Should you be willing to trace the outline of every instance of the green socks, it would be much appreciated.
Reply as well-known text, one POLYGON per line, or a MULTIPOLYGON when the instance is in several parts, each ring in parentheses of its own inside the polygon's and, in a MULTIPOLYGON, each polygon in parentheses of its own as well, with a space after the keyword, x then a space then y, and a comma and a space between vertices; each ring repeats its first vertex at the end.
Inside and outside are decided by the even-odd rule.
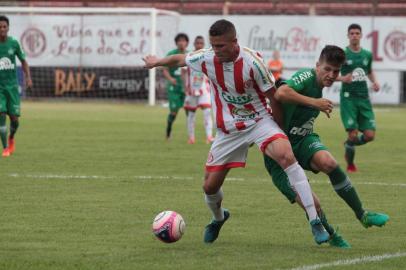
POLYGON ((347 176, 341 169, 338 165, 333 171, 328 174, 331 182, 336 192, 350 207, 354 212, 358 219, 362 219, 361 218, 365 210, 362 208, 362 204, 355 189, 352 185, 349 178, 347 176))
POLYGON ((329 235, 333 235, 334 233, 335 232, 333 227, 329 224, 326 216, 323 210, 320 210, 320 212, 318 212, 318 215, 323 226, 329 234, 329 235))
POLYGON ((3 148, 4 150, 7 146, 7 133, 6 118, 6 114, 0 114, 0 136, 3 148))
POLYGON ((13 139, 16 132, 19 126, 19 121, 17 120, 15 121, 11 121, 10 124, 10 138, 13 139))
POLYGON ((170 137, 173 123, 175 121, 176 117, 177 116, 170 113, 168 116, 167 121, 166 137, 168 138, 170 137))
POLYGON ((367 142, 365 139, 363 134, 359 134, 361 135, 358 135, 357 139, 355 142, 350 140, 347 140, 344 145, 345 147, 345 157, 348 164, 352 164, 354 163, 355 151, 355 146, 358 146, 366 144, 367 142))

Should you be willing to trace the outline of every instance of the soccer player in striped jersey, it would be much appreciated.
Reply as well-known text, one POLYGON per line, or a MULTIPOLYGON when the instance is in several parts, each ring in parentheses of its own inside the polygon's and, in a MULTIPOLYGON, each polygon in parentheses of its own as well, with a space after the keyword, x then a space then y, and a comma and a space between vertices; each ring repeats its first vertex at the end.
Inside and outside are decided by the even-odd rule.
MULTIPOLYGON (((212 104, 217 128, 217 134, 210 150, 206 164, 206 171, 203 187, 206 203, 213 215, 213 220, 205 227, 204 242, 211 243, 217 239, 221 228, 230 216, 230 212, 222 207, 223 193, 222 186, 226 176, 231 168, 245 167, 248 150, 251 144, 256 144, 262 152, 269 156, 279 164, 285 171, 291 184, 297 192, 309 217, 311 230, 317 243, 328 242, 329 236, 317 215, 311 189, 303 170, 294 157, 288 138, 272 118, 265 98, 272 98, 274 91, 274 77, 269 74, 261 56, 256 52, 248 48, 242 47, 238 44, 235 27, 232 23, 226 20, 218 20, 210 27, 209 36, 212 48, 190 53, 186 55, 180 54, 159 59, 154 56, 144 56, 145 67, 150 68, 161 66, 187 66, 193 69, 204 73, 210 79, 212 104)), ((328 106, 321 110, 331 110, 328 106)))
POLYGON ((5 16, 0 16, 0 136, 3 148, 2 157, 9 157, 15 150, 15 141, 14 137, 17 131, 19 125, 20 107, 20 98, 18 90, 16 56, 20 60, 25 77, 25 81, 27 88, 32 88, 32 82, 29 67, 24 54, 17 40, 12 37, 8 36, 9 26, 9 19, 5 16), (6 116, 9 115, 10 121, 10 134, 7 142, 7 135, 6 116))
MULTIPOLYGON (((206 132, 206 143, 210 143, 213 141, 212 132, 211 104, 210 99, 210 86, 207 78, 203 72, 195 71, 189 67, 186 69, 182 69, 184 74, 184 79, 186 95, 184 107, 187 112, 187 126, 189 139, 188 140, 189 144, 195 144, 195 122, 196 112, 197 108, 201 108, 203 112, 205 132, 206 132)), ((204 38, 201 36, 197 36, 194 41, 195 52, 196 51, 203 49, 205 45, 204 38)))

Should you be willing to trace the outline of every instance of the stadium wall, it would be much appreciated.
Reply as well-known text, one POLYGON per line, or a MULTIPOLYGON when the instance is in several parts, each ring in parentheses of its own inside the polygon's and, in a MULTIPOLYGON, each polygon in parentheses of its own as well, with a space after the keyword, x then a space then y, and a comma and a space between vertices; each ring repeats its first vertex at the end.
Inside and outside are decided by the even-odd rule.
MULTIPOLYGON (((357 23, 363 27, 363 38, 360 45, 374 53, 374 63, 373 67, 381 84, 381 91, 376 93, 371 90, 371 99, 373 103, 384 104, 398 104, 403 101, 401 97, 405 91, 402 85, 401 81, 406 70, 406 17, 358 17, 328 16, 228 16, 227 18, 236 25, 240 44, 254 49, 260 52, 266 61, 271 57, 273 50, 279 50, 285 66, 284 76, 288 77, 299 68, 310 67, 314 66, 322 48, 328 44, 334 44, 343 47, 348 46, 347 31, 348 24, 357 23)), ((218 16, 191 16, 182 16, 180 24, 180 31, 186 32, 192 39, 197 35, 202 35, 208 38, 208 27, 215 21, 224 17, 218 16)), ((339 94, 340 84, 338 82, 324 92, 325 96, 337 103, 339 102, 339 94)))
MULTIPOLYGON (((10 34, 19 40, 28 57, 28 61, 33 71, 35 88, 30 92, 22 92, 23 96, 114 98, 146 100, 148 96, 148 75, 142 67, 142 57, 149 52, 149 21, 147 16, 113 15, 94 15, 89 18, 72 15, 31 15, 30 20, 22 15, 12 15, 10 34)), ((346 35, 347 28, 350 23, 359 23, 363 28, 362 46, 374 52, 374 67, 382 87, 380 92, 371 94, 373 103, 396 104, 403 102, 404 85, 402 82, 406 68, 406 17, 351 17, 311 16, 227 16, 236 25, 240 44, 258 50, 267 61, 275 49, 279 50, 285 66, 285 78, 299 68, 314 66, 321 50, 325 44, 335 44, 343 47, 349 44, 346 35)), ((207 37, 208 27, 223 16, 185 15, 180 18, 179 31, 187 33, 192 41, 197 34, 207 37)), ((174 47, 173 39, 177 29, 168 17, 157 23, 157 54, 161 56, 174 47)), ((324 91, 326 96, 338 102, 339 83, 324 91)), ((165 98, 164 81, 162 76, 157 76, 157 99, 165 98)), ((188 48, 192 51, 193 41, 188 48)))

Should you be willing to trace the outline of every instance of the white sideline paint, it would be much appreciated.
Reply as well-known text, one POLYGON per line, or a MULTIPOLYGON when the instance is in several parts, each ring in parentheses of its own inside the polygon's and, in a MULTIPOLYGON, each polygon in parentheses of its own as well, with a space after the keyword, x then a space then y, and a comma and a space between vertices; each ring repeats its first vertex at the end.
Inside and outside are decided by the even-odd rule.
MULTIPOLYGON (((8 175, 9 177, 22 178, 50 179, 121 179, 125 178, 129 179, 152 180, 186 180, 201 179, 201 177, 185 176, 176 176, 148 175, 124 176, 109 176, 87 175, 68 175, 46 174, 23 174, 13 173, 8 175)), ((353 182, 357 185, 368 185, 385 186, 406 187, 406 183, 398 183, 376 182, 353 182)), ((225 181, 245 181, 245 178, 233 177, 228 177, 225 181)), ((330 181, 322 181, 310 180, 310 184, 326 184, 330 185, 330 181)), ((256 181, 267 182, 272 180, 267 178, 265 178, 250 178, 250 181, 256 181)))
POLYGON ((318 264, 303 266, 298 267, 289 269, 287 270, 315 270, 325 268, 327 267, 340 266, 352 265, 365 263, 372 262, 377 262, 389 259, 401 257, 405 257, 406 256, 406 252, 400 252, 400 251, 396 253, 390 253, 379 255, 358 257, 360 258, 349 259, 339 260, 331 262, 318 264))

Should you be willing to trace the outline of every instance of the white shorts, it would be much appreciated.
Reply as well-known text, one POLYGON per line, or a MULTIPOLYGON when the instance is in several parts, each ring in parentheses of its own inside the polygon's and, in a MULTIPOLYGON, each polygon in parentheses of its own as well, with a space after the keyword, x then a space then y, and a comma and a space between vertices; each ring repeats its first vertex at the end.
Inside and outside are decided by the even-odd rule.
POLYGON ((268 144, 277 139, 281 138, 288 139, 288 138, 285 134, 271 117, 266 117, 259 121, 254 125, 242 131, 235 132, 230 134, 226 134, 219 130, 211 147, 206 164, 206 171, 209 172, 219 171, 230 168, 245 167, 246 160, 249 147, 254 143, 259 147, 262 152, 264 152, 268 144))
POLYGON ((211 108, 210 95, 209 93, 198 96, 191 96, 187 95, 184 102, 184 108, 187 110, 195 110, 200 107, 201 108, 211 108))

